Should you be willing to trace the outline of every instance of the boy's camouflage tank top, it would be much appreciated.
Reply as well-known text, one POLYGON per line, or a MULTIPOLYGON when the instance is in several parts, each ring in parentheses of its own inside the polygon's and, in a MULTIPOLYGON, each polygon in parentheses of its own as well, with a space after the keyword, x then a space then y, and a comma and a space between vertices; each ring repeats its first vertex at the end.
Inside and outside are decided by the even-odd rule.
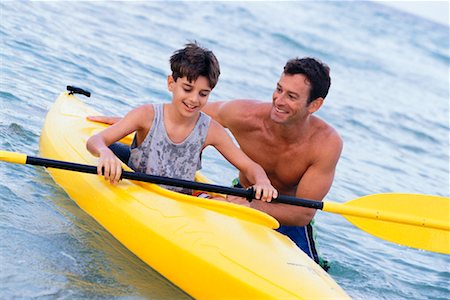
MULTIPOLYGON (((155 111, 153 123, 146 137, 140 146, 137 146, 136 136, 131 144, 131 155, 128 163, 131 168, 136 171, 158 176, 162 176, 187 180, 194 180, 196 171, 201 169, 201 152, 205 142, 211 118, 202 112, 193 130, 183 142, 179 143, 172 142, 167 134, 164 124, 164 108, 163 104, 154 104, 153 106, 155 111)), ((182 193, 191 194, 193 190, 177 187, 162 186, 165 188, 182 193)))

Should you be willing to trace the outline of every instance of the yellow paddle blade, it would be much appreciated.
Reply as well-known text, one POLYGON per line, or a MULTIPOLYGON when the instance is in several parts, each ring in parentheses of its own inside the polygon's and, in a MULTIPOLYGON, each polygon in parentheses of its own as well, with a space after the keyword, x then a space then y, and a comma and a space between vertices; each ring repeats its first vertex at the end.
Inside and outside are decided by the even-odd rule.
POLYGON ((0 150, 0 161, 4 161, 12 163, 22 164, 26 164, 27 155, 20 153, 13 152, 0 150))
POLYGON ((324 202, 324 211, 332 212, 341 214, 348 220, 359 228, 379 238, 403 245, 420 249, 442 253, 450 254, 450 198, 437 196, 414 194, 403 194, 390 193, 386 194, 377 194, 366 196, 341 204, 329 202, 324 202))

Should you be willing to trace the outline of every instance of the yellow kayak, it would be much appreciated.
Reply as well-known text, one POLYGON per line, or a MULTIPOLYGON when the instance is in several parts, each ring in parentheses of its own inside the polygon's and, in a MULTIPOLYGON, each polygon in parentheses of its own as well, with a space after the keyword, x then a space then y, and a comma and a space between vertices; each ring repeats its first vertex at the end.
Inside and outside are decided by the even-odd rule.
MULTIPOLYGON (((349 299, 347 295, 332 278, 285 236, 273 230, 279 226, 278 222, 270 216, 256 210, 221 201, 198 198, 169 191, 154 184, 127 180, 123 180, 115 187, 97 175, 48 168, 49 172, 53 178, 82 209, 106 229, 118 240, 147 264, 194 298, 203 299, 349 299)), ((62 93, 47 115, 40 138, 40 152, 43 157, 91 165, 96 165, 98 160, 86 150, 86 141, 90 136, 103 129, 105 125, 85 120, 87 115, 100 115, 71 94, 62 93)), ((197 180, 206 180, 199 174, 197 180)), ((132 141, 129 136, 124 142, 132 141)))

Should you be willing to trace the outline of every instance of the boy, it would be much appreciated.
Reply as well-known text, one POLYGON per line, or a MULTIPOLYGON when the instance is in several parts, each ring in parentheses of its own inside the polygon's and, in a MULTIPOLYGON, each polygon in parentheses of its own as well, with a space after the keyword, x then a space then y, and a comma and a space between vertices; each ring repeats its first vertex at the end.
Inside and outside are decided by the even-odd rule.
MULTIPOLYGON (((194 180, 195 172, 201 168, 201 152, 207 145, 212 145, 232 164, 242 172, 250 183, 254 184, 255 197, 264 201, 270 201, 278 195, 261 166, 254 162, 236 146, 221 125, 200 111, 205 105, 212 90, 217 83, 220 72, 219 63, 212 52, 200 47, 195 43, 190 43, 183 49, 176 51, 170 58, 172 74, 168 76, 168 89, 172 94, 172 102, 168 104, 146 104, 130 111, 123 119, 101 132, 91 137, 87 142, 87 149, 94 155, 99 157, 98 168, 98 174, 101 175, 104 167, 104 177, 115 185, 120 178, 122 170, 120 161, 108 146, 131 133, 136 132, 132 145, 128 165, 136 171, 160 176, 164 176, 188 180, 194 180)), ((167 187, 178 192, 191 193, 191 191, 178 188, 167 187)))

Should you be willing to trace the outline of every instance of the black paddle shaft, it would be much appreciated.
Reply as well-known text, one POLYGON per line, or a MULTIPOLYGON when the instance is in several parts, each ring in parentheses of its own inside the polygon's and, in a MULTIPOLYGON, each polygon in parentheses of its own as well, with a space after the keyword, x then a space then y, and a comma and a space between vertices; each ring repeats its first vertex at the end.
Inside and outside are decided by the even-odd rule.
MULTIPOLYGON (((123 171, 122 174, 121 179, 127 179, 158 184, 162 184, 170 186, 174 186, 192 189, 232 195, 241 197, 250 198, 254 198, 254 193, 253 189, 234 188, 196 182, 166 177, 152 175, 136 172, 123 171)), ((48 167, 93 174, 97 174, 97 167, 88 165, 81 164, 42 158, 30 156, 27 156, 26 164, 48 167)))
MULTIPOLYGON (((243 197, 251 201, 255 196, 255 192, 253 188, 246 189, 240 188, 235 188, 197 182, 160 176, 151 175, 143 173, 135 172, 123 171, 121 178, 164 185, 181 187, 195 190, 199 190, 236 196, 243 197)), ((48 167, 93 174, 97 174, 97 167, 93 166, 56 160, 41 158, 39 157, 27 156, 26 164, 48 167)), ((323 209, 323 203, 324 202, 297 198, 291 196, 279 195, 273 202, 288 204, 316 209, 323 209)))

